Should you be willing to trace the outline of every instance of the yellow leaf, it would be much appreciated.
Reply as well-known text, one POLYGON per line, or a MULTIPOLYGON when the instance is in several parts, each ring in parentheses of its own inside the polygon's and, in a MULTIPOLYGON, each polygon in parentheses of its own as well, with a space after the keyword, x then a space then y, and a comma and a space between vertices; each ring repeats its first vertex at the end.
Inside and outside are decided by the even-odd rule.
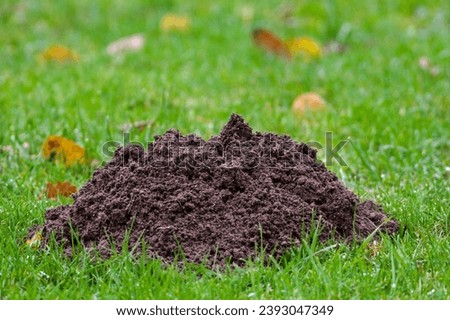
POLYGON ((40 57, 45 60, 50 61, 64 62, 77 61, 79 60, 79 58, 78 54, 77 54, 71 50, 63 46, 59 45, 53 45, 41 53, 40 57))
POLYGON ((84 148, 80 146, 71 140, 61 136, 50 136, 46 138, 46 139, 42 147, 42 153, 44 158, 52 161, 53 160, 60 161, 68 166, 73 165, 78 163, 80 164, 84 163, 84 158, 85 152, 84 148))
POLYGON ((300 54, 304 54, 310 57, 316 58, 322 56, 322 50, 320 45, 314 40, 310 38, 306 37, 297 38, 285 41, 286 46, 293 57, 294 56, 300 54))
POLYGON ((318 94, 313 92, 308 92, 310 93, 305 93, 298 96, 294 101, 292 105, 292 109, 295 114, 299 115, 303 114, 307 110, 316 110, 324 108, 325 104, 325 100, 319 95, 318 94))
POLYGON ((190 29, 191 23, 189 16, 172 14, 169 13, 162 17, 161 21, 160 22, 160 26, 161 30, 165 31, 165 32, 174 30, 179 31, 186 31, 190 29))
POLYGON ((35 233, 30 239, 26 240, 26 244, 31 247, 34 248, 35 248, 39 247, 41 242, 43 238, 42 236, 42 232, 39 231, 35 233))
POLYGON ((66 181, 67 182, 62 182, 50 183, 52 182, 47 183, 46 190, 47 196, 49 199, 56 198, 60 195, 66 197, 67 197, 77 192, 77 188, 66 181))

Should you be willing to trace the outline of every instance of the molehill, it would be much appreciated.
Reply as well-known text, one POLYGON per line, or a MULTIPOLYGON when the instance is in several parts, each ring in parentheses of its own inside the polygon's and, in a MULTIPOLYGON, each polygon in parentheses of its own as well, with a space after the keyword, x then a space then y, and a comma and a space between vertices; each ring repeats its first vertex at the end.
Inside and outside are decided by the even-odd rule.
POLYGON ((46 213, 46 221, 41 228, 46 242, 52 233, 70 255, 74 229, 82 245, 87 249, 97 248, 102 256, 109 257, 113 246, 119 252, 125 242, 135 254, 142 254, 142 243, 145 242, 146 254, 170 263, 181 250, 187 261, 198 263, 205 261, 210 266, 222 266, 227 262, 242 266, 248 258, 255 257, 255 248, 262 246, 268 254, 278 257, 292 247, 301 245, 301 239, 313 228, 319 227, 321 240, 332 239, 339 241, 364 238, 374 232, 395 233, 399 224, 384 214, 381 207, 370 201, 362 201, 342 184, 335 175, 316 159, 316 151, 303 143, 298 143, 284 135, 254 132, 240 115, 233 115, 220 133, 207 141, 193 134, 184 136, 174 129, 155 139, 146 150, 137 144, 118 148, 113 159, 102 168, 96 170, 91 178, 74 197, 73 204, 49 209, 46 213))

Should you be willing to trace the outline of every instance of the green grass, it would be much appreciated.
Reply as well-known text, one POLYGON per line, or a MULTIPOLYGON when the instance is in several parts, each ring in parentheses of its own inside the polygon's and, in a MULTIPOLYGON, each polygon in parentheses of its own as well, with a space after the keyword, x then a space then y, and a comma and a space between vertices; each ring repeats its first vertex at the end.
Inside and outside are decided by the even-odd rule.
POLYGON ((185 1, 87 1, 6 1, 0 3, 0 147, 0 262, 0 299, 7 299, 394 299, 446 299, 450 298, 449 166, 449 80, 450 48, 448 3, 444 1, 346 1, 346 6, 337 5, 334 1, 202 1, 196 4, 185 1), (185 133, 194 132, 206 138, 217 133, 233 111, 241 114, 256 130, 290 134, 296 140, 325 142, 325 131, 332 131, 335 142, 350 137, 352 143, 345 146, 342 155, 349 167, 329 166, 348 186, 364 199, 374 199, 402 224, 403 233, 382 239, 378 254, 374 255, 368 243, 331 246, 310 240, 281 260, 265 267, 258 263, 217 273, 200 266, 189 266, 182 270, 143 258, 135 260, 126 253, 98 262, 91 261, 83 252, 68 260, 57 246, 46 250, 34 250, 23 244, 29 227, 43 222, 45 210, 66 201, 52 201, 38 197, 48 181, 68 180, 80 187, 88 180, 94 169, 87 165, 70 169, 45 161, 40 154, 40 148, 47 135, 63 135, 85 146, 90 159, 107 160, 101 153, 102 143, 111 140, 121 141, 120 124, 141 120, 154 120, 151 130, 132 132, 132 140, 150 141, 154 135, 174 127, 185 133), (347 52, 309 61, 297 59, 290 63, 262 52, 253 46, 250 36, 252 27, 268 27, 284 38, 308 35, 321 42, 338 41, 348 46, 347 52), (289 108, 293 99, 304 91, 318 91, 329 103, 326 111, 295 118, 289 108), (120 58, 107 56, 105 46, 117 38, 140 32, 147 37, 144 50, 120 58), (71 47, 82 56, 79 63, 46 63, 36 59, 40 52, 54 43, 71 47), (193 26, 189 32, 164 34, 159 28, 159 20, 168 11, 191 16, 193 26), (424 55, 441 70, 436 77, 419 67, 418 60, 424 55), (245 7, 254 9, 253 22, 243 21, 239 15, 245 7), (292 18, 284 19, 286 11, 290 11, 292 18))

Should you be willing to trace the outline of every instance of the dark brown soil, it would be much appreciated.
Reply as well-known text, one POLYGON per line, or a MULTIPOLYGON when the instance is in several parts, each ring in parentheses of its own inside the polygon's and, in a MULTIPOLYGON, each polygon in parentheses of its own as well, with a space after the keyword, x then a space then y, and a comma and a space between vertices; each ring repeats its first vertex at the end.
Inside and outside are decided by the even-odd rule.
POLYGON ((320 236, 323 241, 332 237, 337 240, 362 239, 378 229, 383 232, 394 233, 399 228, 396 221, 387 219, 381 208, 370 201, 362 202, 316 159, 316 151, 301 143, 296 143, 288 137, 267 133, 254 133, 239 115, 232 115, 220 134, 207 141, 193 134, 184 136, 174 129, 156 138, 146 151, 141 146, 131 145, 117 150, 113 159, 102 168, 95 171, 92 178, 74 197, 75 203, 47 210, 43 230, 44 238, 54 232, 58 241, 65 246, 67 253, 71 251, 71 225, 78 233, 82 244, 87 248, 98 248, 101 254, 107 257, 110 253, 111 241, 120 252, 126 229, 130 233, 129 246, 140 249, 143 239, 148 246, 148 255, 170 263, 181 248, 188 261, 198 263, 206 259, 209 266, 222 265, 227 261, 240 265, 249 258, 255 256, 255 245, 263 245, 266 251, 278 256, 290 248, 301 244, 301 239, 314 226, 318 224, 322 227, 320 236))

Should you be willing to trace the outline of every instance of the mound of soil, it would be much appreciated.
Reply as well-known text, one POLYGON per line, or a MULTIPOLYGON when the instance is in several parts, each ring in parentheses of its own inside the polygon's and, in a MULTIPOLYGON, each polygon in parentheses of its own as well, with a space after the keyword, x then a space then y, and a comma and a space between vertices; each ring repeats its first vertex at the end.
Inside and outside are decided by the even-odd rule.
POLYGON ((336 240, 361 239, 376 231, 392 233, 398 230, 398 222, 387 219, 381 208, 370 201, 361 202, 357 196, 346 188, 331 171, 316 159, 316 152, 305 144, 294 142, 289 136, 254 132, 240 115, 232 115, 220 134, 207 141, 193 134, 184 136, 175 130, 170 130, 150 144, 146 150, 137 145, 129 145, 116 151, 113 159, 102 168, 95 171, 91 180, 74 195, 74 204, 48 209, 43 230, 44 238, 54 233, 58 242, 70 253, 72 243, 71 228, 77 231, 81 242, 87 248, 98 248, 101 254, 107 257, 110 253, 112 243, 120 252, 127 229, 129 236, 129 247, 141 253, 141 243, 145 241, 148 255, 170 263, 181 249, 188 261, 198 263, 206 260, 209 266, 222 265, 227 261, 240 265, 255 254, 255 246, 263 245, 266 251, 278 256, 290 248, 301 244, 301 238, 314 226, 321 225, 320 237, 323 241, 333 236, 336 240))

